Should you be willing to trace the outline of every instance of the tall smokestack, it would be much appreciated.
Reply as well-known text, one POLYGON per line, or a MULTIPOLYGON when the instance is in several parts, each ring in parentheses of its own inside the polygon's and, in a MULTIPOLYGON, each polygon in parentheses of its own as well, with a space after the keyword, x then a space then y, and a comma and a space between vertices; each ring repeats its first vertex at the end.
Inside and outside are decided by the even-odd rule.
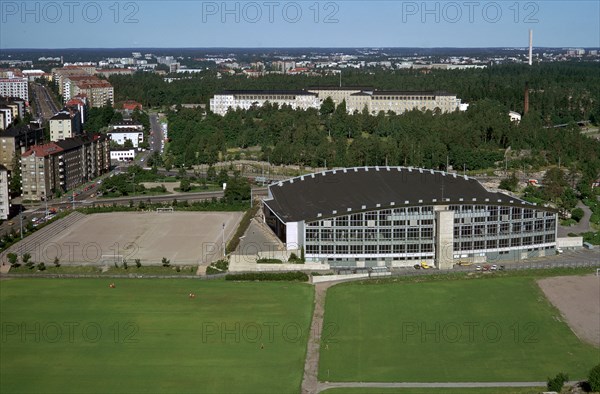
POLYGON ((529 31, 529 64, 531 67, 532 63, 532 46, 533 32, 531 28, 529 31))
POLYGON ((524 98, 524 115, 528 113, 529 109, 529 87, 528 82, 525 83, 524 98))

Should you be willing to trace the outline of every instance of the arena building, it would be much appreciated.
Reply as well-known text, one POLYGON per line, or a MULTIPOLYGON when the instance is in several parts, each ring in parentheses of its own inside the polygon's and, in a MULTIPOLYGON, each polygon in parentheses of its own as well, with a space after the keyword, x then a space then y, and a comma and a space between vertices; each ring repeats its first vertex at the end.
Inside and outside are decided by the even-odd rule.
POLYGON ((450 269, 458 262, 492 262, 502 260, 518 260, 556 254, 557 213, 553 209, 529 203, 502 193, 487 191, 476 179, 455 174, 431 170, 400 167, 358 167, 325 171, 270 184, 268 197, 264 201, 264 220, 290 251, 304 249, 306 261, 328 263, 332 266, 357 267, 383 266, 394 267, 410 266, 424 261, 441 269, 450 269))

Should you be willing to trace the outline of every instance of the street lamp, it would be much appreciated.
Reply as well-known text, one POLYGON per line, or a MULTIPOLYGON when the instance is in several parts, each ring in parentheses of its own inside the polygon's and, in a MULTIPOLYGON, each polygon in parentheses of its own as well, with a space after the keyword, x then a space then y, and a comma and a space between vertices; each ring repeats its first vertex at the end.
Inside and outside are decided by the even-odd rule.
POLYGON ((226 254, 225 247, 225 233, 224 235, 225 227, 225 223, 223 223, 222 226, 222 242, 223 256, 224 258, 226 254))

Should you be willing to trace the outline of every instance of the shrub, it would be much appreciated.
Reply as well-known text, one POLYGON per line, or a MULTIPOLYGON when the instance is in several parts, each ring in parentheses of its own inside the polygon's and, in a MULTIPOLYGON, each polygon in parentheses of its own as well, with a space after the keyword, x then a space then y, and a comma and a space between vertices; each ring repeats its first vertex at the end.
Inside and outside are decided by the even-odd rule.
POLYGON ((135 263, 137 268, 140 268, 142 266, 141 261, 139 258, 137 259, 135 259, 135 263))
POLYGON ((40 262, 37 266, 37 268, 39 271, 43 271, 46 270, 46 266, 45 266, 44 262, 40 262))
POLYGON ((282 264, 283 262, 283 261, 279 259, 261 258, 256 261, 257 264, 282 264))
POLYGON ((35 263, 32 261, 28 261, 25 265, 27 268, 32 269, 35 267, 35 263))
POLYGON ((60 268, 60 261, 58 257, 55 257, 53 262, 54 266, 58 268, 59 266, 60 268))
POLYGON ((29 262, 31 258, 31 254, 29 253, 24 253, 21 258, 23 263, 27 265, 28 261, 29 262))
POLYGON ((224 279, 231 281, 299 281, 304 282, 308 281, 308 275, 302 272, 294 271, 295 272, 274 273, 256 272, 252 273, 232 274, 228 274, 224 279))
POLYGON ((565 382, 568 381, 568 375, 562 372, 557 374, 554 378, 548 378, 547 385, 547 389, 550 391, 561 392, 565 382))
POLYGON ((124 258, 123 263, 123 267, 126 271, 128 268, 128 264, 126 260, 124 258))
POLYGON ((8 253, 7 256, 9 262, 11 266, 16 268, 17 267, 19 266, 18 261, 18 256, 14 253, 8 253))
POLYGON ((577 222, 580 222, 584 215, 584 213, 583 209, 579 208, 576 208, 571 211, 571 218, 577 222))
POLYGON ((288 262, 294 264, 302 264, 304 263, 304 259, 303 258, 299 258, 295 253, 291 253, 289 259, 288 257, 288 262))
POLYGON ((162 266, 165 267, 169 267, 170 265, 170 260, 165 257, 163 257, 162 260, 162 266))
POLYGON ((600 392, 600 364, 597 364, 590 372, 588 378, 588 382, 590 386, 591 391, 596 392, 600 392))
POLYGON ((228 270, 229 262, 226 260, 219 260, 209 265, 206 270, 206 274, 209 275, 220 274, 225 272, 228 270))

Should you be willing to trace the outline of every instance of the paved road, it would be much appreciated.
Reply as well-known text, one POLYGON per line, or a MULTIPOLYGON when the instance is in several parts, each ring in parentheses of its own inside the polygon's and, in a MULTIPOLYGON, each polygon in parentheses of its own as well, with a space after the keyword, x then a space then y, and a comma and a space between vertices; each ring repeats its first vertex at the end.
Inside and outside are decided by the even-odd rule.
MULTIPOLYGON (((340 387, 347 388, 353 387, 362 388, 474 388, 497 387, 546 387, 546 382, 458 382, 454 383, 448 382, 433 383, 407 382, 391 382, 387 383, 383 382, 346 382, 332 383, 328 382, 322 383, 320 382, 318 386, 317 393, 327 389, 340 387)), ((566 385, 571 386, 578 384, 578 382, 566 382, 566 385)))
POLYGON ((58 108, 51 95, 48 91, 46 87, 40 84, 35 83, 30 84, 31 88, 32 95, 33 101, 35 105, 36 111, 36 117, 43 120, 47 120, 51 117, 58 112, 58 108))
POLYGON ((570 233, 574 233, 578 234, 590 231, 592 231, 590 224, 590 220, 592 213, 591 209, 584 204, 580 201, 578 201, 577 207, 581 208, 584 212, 584 217, 575 225, 567 227, 559 225, 557 231, 559 237, 566 237, 570 233))

